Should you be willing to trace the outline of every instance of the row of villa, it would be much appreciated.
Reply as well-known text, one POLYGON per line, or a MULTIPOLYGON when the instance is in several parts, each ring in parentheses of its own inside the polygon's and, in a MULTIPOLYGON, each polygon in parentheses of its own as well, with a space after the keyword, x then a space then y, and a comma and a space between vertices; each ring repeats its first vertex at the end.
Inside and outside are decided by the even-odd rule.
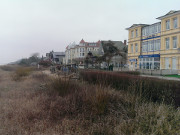
MULTIPOLYGON (((81 65, 85 66, 85 59, 87 58, 88 54, 91 54, 92 58, 94 58, 94 60, 98 57, 103 55, 104 53, 104 44, 111 42, 118 50, 125 53, 126 55, 127 51, 126 52, 127 48, 126 41, 125 39, 124 42, 120 41, 104 41, 100 40, 96 42, 85 42, 83 39, 77 44, 74 42, 68 45, 66 48, 65 52, 56 52, 52 51, 48 53, 46 53, 46 58, 45 56, 44 60, 50 61, 55 64, 66 65, 81 65)), ((122 57, 117 55, 118 56, 114 56, 111 60, 111 63, 109 64, 113 64, 115 67, 119 67, 125 64, 126 64, 126 62, 122 57)), ((103 62, 101 63, 102 67, 106 66, 108 64, 105 62, 103 62)))
MULTIPOLYGON (((87 42, 82 39, 77 45, 74 41, 74 43, 68 45, 66 48, 64 61, 63 63, 67 65, 71 65, 76 63, 84 65, 85 63, 85 58, 87 57, 88 53, 91 53, 93 56, 98 57, 103 55, 104 53, 104 43, 111 42, 119 49, 117 50, 124 52, 124 49, 125 51, 127 47, 125 39, 124 42, 120 41, 106 41, 100 40, 96 42, 87 42)), ((118 56, 114 56, 111 62, 115 67, 119 67, 123 64, 125 64, 125 62, 122 63, 121 58, 118 56)), ((105 64, 107 63, 103 63, 103 66, 107 65, 105 64)))
POLYGON ((140 69, 147 69, 151 70, 158 69, 179 70, 180 70, 180 10, 178 11, 171 11, 166 14, 166 15, 156 18, 161 21, 150 25, 144 24, 133 24, 131 27, 127 28, 129 34, 128 43, 128 61, 129 69, 133 70, 140 69))
MULTIPOLYGON (((123 43, 122 41, 112 41, 117 48, 122 51, 125 47, 127 51, 128 49, 127 57, 126 61, 122 63, 118 57, 114 57, 111 63, 116 67, 122 66, 122 64, 129 68, 129 70, 152 71, 159 70, 175 71, 180 73, 180 11, 170 11, 166 15, 156 18, 160 21, 150 25, 146 24, 134 24, 130 27, 126 29, 128 32, 128 46, 125 39, 123 43)), ((84 64, 84 60, 90 51, 94 56, 102 56, 104 52, 103 48, 102 43, 108 41, 87 42, 82 39, 78 44, 74 43, 70 44, 66 47, 65 53, 61 52, 51 52, 46 55, 57 63, 65 64, 66 65, 70 65, 76 63, 80 64, 84 64)))

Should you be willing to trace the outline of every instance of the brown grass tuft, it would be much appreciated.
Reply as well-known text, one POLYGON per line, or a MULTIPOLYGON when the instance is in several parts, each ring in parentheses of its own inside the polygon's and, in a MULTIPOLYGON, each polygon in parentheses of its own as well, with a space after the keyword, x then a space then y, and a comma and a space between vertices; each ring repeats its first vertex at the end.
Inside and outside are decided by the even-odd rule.
POLYGON ((31 71, 32 73, 32 68, 28 67, 18 67, 12 75, 11 74, 12 80, 17 81, 21 80, 22 78, 27 76, 30 75, 31 71))

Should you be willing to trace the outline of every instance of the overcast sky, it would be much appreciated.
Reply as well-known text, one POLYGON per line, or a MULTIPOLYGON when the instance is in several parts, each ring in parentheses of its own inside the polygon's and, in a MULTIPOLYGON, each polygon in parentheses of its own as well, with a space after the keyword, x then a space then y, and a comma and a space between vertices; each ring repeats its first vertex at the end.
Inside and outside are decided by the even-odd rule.
POLYGON ((48 52, 52 50, 57 51, 65 51, 65 47, 70 43, 74 41, 77 43, 83 38, 86 41, 111 40, 122 40, 128 39, 128 34, 125 28, 130 27, 132 24, 139 23, 151 24, 160 21, 156 19, 156 18, 165 14, 171 10, 180 10, 180 0, 0 0, 0 64, 3 64, 18 60, 19 59, 28 57, 35 52, 39 52, 41 56, 48 52))

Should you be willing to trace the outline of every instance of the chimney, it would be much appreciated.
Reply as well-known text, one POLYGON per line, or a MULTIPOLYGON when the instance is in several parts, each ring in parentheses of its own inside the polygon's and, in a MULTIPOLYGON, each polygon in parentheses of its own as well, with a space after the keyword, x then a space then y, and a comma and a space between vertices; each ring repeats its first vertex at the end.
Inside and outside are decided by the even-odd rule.
POLYGON ((124 45, 128 44, 127 43, 126 39, 125 41, 124 39, 124 45))

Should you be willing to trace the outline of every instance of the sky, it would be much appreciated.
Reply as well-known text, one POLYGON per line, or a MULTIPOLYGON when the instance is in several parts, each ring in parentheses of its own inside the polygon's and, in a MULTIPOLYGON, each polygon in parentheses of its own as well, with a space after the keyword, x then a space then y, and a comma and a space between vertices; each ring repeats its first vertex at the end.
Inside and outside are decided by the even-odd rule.
POLYGON ((86 41, 93 42, 100 40, 110 40, 123 41, 128 39, 128 33, 125 29, 129 27, 133 24, 141 23, 146 24, 151 24, 160 21, 155 18, 164 15, 171 10, 180 10, 180 0, 0 0, 0 65, 15 61, 24 58, 30 57, 34 53, 40 53, 40 56, 45 56, 46 53, 52 50, 57 52, 64 51, 67 45, 73 42, 79 43, 82 38, 86 41))

